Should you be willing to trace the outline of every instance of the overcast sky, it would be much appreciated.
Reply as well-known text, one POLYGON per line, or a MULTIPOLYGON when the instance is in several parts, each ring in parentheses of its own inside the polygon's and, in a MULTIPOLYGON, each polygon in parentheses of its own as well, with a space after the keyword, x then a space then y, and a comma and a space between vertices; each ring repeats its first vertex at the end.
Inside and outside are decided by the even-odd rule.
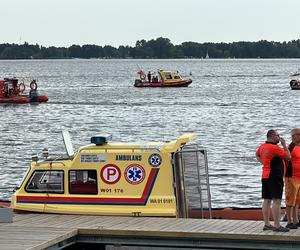
POLYGON ((160 37, 169 38, 174 45, 187 41, 200 42, 226 42, 267 40, 280 42, 300 39, 300 29, 299 22, 300 0, 0 0, 1 19, 0 26, 0 43, 22 43, 27 42, 47 46, 61 46, 68 47, 74 44, 80 45, 89 44, 118 46, 123 45, 135 46, 136 41, 143 39, 148 40, 160 37))

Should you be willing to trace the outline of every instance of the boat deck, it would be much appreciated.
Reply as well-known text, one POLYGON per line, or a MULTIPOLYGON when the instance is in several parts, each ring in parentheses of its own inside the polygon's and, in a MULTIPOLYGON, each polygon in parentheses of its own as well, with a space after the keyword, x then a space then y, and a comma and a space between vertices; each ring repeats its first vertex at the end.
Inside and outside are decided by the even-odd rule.
POLYGON ((67 246, 77 243, 86 244, 91 244, 112 245, 117 244, 119 247, 125 244, 129 245, 153 247, 171 247, 174 249, 184 246, 186 248, 207 248, 212 247, 215 249, 221 248, 238 249, 300 249, 300 229, 291 231, 287 233, 278 233, 270 231, 262 231, 263 221, 257 221, 222 220, 216 219, 207 220, 195 219, 156 218, 142 217, 121 217, 99 216, 69 215, 47 214, 31 214, 14 214, 13 223, 0 223, 0 249, 62 249, 67 246))

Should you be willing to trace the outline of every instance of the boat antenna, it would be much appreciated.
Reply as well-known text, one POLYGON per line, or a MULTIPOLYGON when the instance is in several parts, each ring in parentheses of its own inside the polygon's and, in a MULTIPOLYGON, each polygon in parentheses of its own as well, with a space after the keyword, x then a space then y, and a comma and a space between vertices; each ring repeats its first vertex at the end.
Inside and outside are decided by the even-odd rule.
POLYGON ((137 64, 136 64, 139 70, 142 70, 142 68, 137 64))
POLYGON ((72 145, 71 138, 69 132, 70 131, 64 130, 63 129, 62 133, 64 144, 67 154, 68 155, 70 159, 74 156, 74 150, 72 145))

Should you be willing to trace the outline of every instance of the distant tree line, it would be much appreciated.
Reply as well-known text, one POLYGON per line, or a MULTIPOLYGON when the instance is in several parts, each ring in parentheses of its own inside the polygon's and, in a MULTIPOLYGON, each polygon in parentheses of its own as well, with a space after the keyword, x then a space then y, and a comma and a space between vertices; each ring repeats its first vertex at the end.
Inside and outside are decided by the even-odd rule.
POLYGON ((148 41, 144 40, 137 41, 135 47, 127 46, 119 46, 118 48, 108 45, 104 46, 92 45, 73 45, 67 48, 63 47, 53 47, 55 46, 46 47, 38 45, 31 45, 26 42, 22 45, 14 44, 0 44, 0 59, 52 59, 75 58, 132 58, 136 59, 151 58, 156 58, 160 59, 167 58, 205 58, 208 52, 210 58, 300 58, 300 39, 287 42, 278 42, 262 40, 257 42, 244 42, 244 41, 229 43, 207 43, 185 42, 179 45, 173 45, 168 38, 159 37, 148 41))

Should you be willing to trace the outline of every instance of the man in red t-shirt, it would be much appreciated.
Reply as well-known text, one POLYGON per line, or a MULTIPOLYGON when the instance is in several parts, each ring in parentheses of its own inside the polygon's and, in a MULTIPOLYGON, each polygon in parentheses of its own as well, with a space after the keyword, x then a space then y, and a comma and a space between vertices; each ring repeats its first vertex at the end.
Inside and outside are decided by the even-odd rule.
POLYGON ((284 160, 290 160, 291 157, 285 141, 282 137, 280 137, 277 131, 272 129, 267 132, 267 141, 261 145, 256 151, 256 157, 258 161, 262 163, 263 167, 262 172, 262 197, 263 199, 262 210, 265 226, 264 224, 263 230, 272 230, 276 232, 288 232, 290 229, 280 226, 281 202, 283 191, 284 160), (274 222, 274 226, 271 225, 269 220, 270 216, 270 211, 271 203, 272 201, 272 213, 274 222), (283 148, 282 148, 277 145, 280 142, 283 148))
POLYGON ((287 170, 285 176, 285 184, 286 206, 286 211, 288 223, 285 227, 292 229, 297 229, 300 225, 298 217, 298 206, 300 202, 300 128, 295 128, 291 130, 292 143, 288 146, 291 154, 291 159, 287 166, 287 170))

